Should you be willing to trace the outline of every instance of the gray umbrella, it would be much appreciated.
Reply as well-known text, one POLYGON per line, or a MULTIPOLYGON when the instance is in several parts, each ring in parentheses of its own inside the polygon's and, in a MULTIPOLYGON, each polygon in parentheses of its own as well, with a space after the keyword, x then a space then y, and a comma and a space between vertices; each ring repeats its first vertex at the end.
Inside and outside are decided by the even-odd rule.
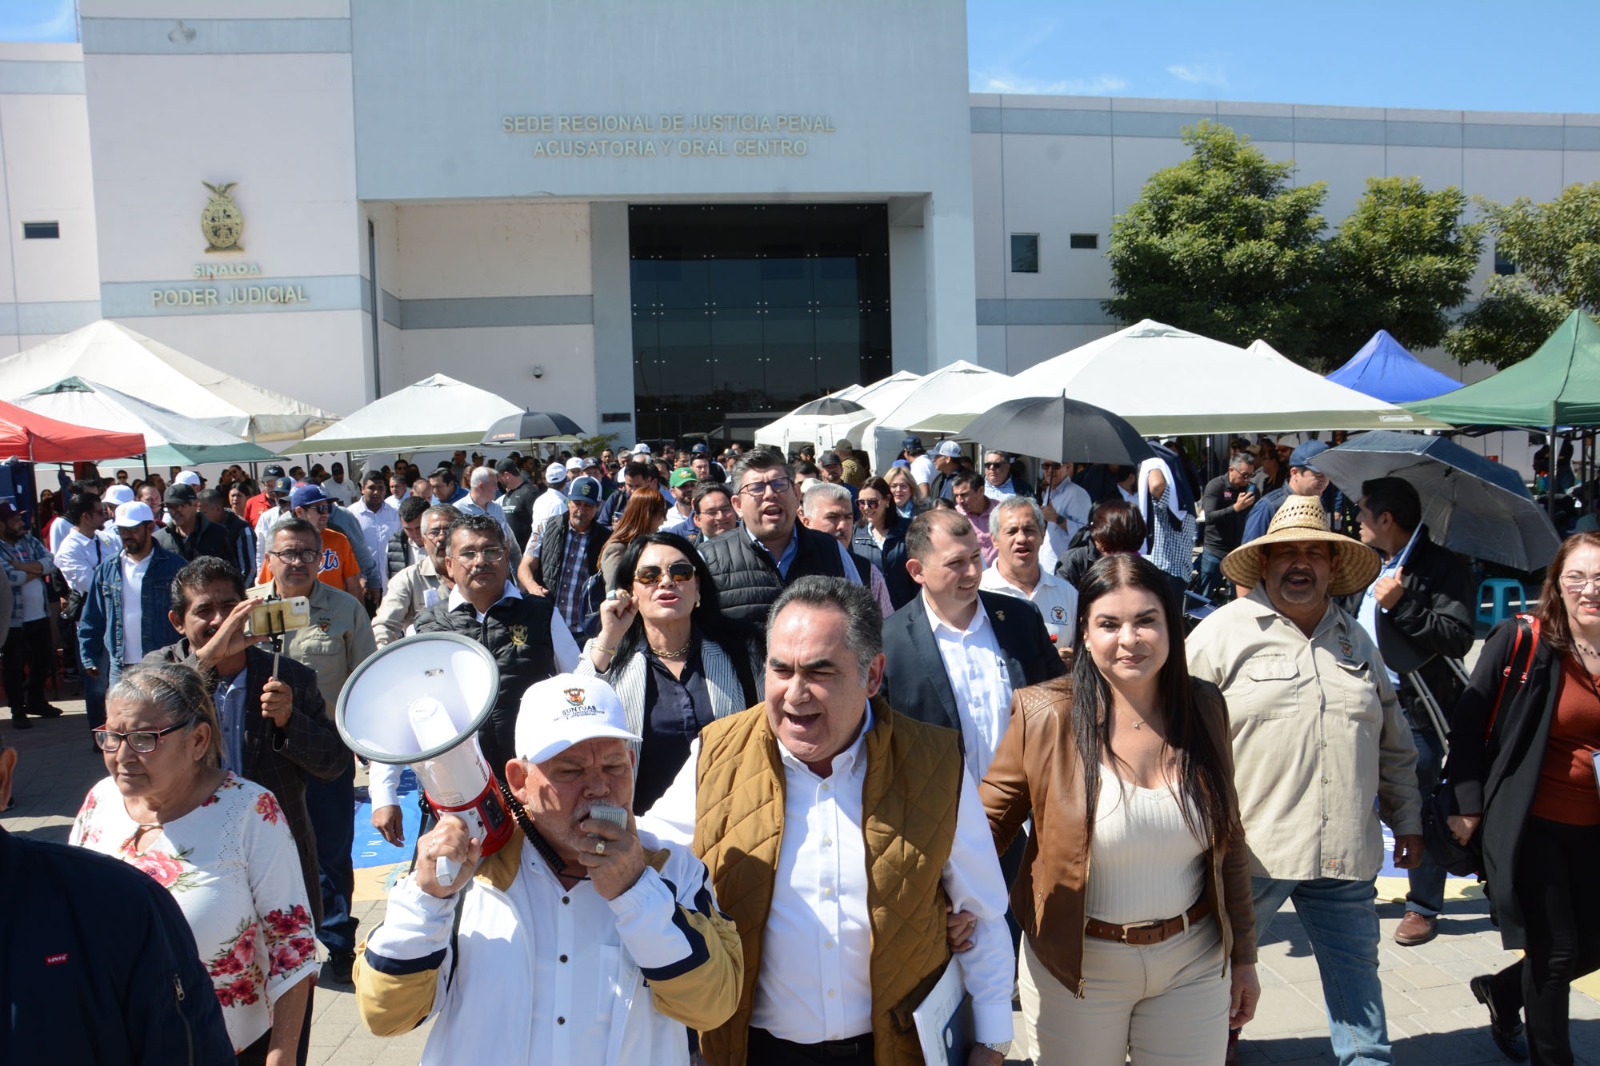
POLYGON ((790 416, 813 416, 832 417, 866 412, 867 408, 852 400, 831 396, 825 396, 804 404, 791 411, 790 416))
POLYGON ((1084 402, 1071 399, 1064 394, 1057 396, 1022 397, 1003 402, 966 424, 960 435, 994 449, 1061 462, 1136 465, 1152 457, 1152 450, 1130 423, 1114 413, 1084 402))
POLYGON ((1384 476, 1402 477, 1417 489, 1432 539, 1455 552, 1530 572, 1550 563, 1561 542, 1547 515, 1533 500, 1519 474, 1508 467, 1485 458, 1445 438, 1381 430, 1365 433, 1316 457, 1316 467, 1351 498, 1359 500, 1362 482, 1384 476))

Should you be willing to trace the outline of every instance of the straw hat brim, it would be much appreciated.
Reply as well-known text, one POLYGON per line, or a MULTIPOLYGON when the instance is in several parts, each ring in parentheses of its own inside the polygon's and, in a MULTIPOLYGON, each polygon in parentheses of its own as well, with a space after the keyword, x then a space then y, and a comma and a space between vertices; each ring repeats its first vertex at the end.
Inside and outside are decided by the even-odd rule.
POLYGON ((1329 585, 1330 596, 1341 597, 1363 590, 1375 580, 1381 569, 1381 560, 1374 549, 1343 534, 1331 531, 1299 528, 1285 528, 1262 536, 1231 551, 1223 560, 1221 568, 1228 580, 1247 589, 1255 587, 1261 579, 1265 558, 1263 548, 1272 544, 1315 541, 1328 542, 1339 563, 1329 585))

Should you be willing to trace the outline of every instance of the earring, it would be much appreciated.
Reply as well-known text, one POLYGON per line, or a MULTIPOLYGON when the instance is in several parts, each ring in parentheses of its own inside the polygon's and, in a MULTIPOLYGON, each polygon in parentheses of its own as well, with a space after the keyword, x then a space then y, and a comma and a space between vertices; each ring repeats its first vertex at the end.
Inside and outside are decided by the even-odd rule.
POLYGON ((697 596, 697 598, 694 604, 694 608, 698 608, 701 604, 701 600, 697 596))

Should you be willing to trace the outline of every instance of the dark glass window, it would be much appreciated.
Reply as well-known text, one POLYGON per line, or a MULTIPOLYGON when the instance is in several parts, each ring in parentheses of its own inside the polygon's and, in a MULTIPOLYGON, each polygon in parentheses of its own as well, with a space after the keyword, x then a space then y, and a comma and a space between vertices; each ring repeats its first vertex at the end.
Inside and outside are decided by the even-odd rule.
POLYGON ((1010 238, 1011 246, 1011 271, 1018 273, 1039 273, 1039 238, 1037 234, 1012 234, 1010 238))
POLYGON ((1092 233, 1072 233, 1069 239, 1069 248, 1075 250, 1096 250, 1098 246, 1098 234, 1092 233))
POLYGON ((60 239, 59 223, 54 221, 46 222, 26 222, 22 223, 24 239, 60 239))
POLYGON ((888 228, 884 204, 851 205, 764 205, 632 206, 630 216, 636 423, 642 440, 675 440, 720 428, 729 413, 781 413, 813 398, 857 382, 870 382, 891 373, 888 228))
POLYGON ((1515 262, 1497 248, 1494 254, 1493 272, 1498 275, 1514 275, 1519 271, 1515 262))

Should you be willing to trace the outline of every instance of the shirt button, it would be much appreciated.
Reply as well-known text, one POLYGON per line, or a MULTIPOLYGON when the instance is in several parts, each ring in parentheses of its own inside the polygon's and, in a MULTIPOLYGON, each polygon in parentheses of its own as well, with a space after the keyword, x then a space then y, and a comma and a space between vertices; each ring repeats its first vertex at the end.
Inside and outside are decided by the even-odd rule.
POLYGON ((833 893, 832 887, 824 887, 821 892, 822 897, 827 898, 831 897, 833 893))
POLYGON ((557 1025, 565 1025, 565 1020, 564 1016, 558 1016, 557 1021, 557 1025))
POLYGON ((559 956, 559 962, 564 964, 568 962, 568 957, 565 953, 559 956))
POLYGON ((829 998, 836 998, 836 990, 829 989, 827 993, 829 998))
POLYGON ((563 896, 561 902, 565 905, 570 904, 570 897, 566 896, 563 896))
POLYGON ((832 939, 825 941, 824 947, 831 950, 835 945, 832 939))

